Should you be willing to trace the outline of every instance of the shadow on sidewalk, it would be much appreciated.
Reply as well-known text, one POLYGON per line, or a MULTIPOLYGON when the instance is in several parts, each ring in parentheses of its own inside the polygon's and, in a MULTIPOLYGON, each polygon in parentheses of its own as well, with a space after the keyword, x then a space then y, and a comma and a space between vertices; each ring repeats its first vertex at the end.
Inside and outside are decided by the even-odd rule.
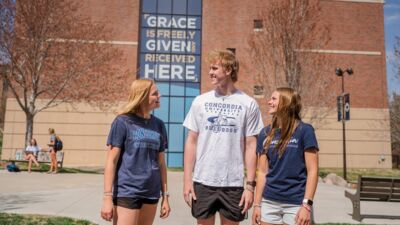
POLYGON ((44 197, 45 199, 45 195, 37 194, 36 193, 34 197, 30 194, 11 194, 13 195, 0 196, 0 203, 1 201, 0 207, 0 211, 3 211, 12 210, 25 208, 27 204, 35 204, 45 202, 44 197))

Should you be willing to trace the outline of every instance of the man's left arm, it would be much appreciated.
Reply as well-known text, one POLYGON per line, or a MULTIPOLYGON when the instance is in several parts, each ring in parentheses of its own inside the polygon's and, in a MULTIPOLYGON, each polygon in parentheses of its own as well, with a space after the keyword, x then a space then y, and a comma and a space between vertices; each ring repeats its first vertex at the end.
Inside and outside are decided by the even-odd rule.
POLYGON ((246 178, 246 182, 240 205, 241 207, 243 204, 243 208, 242 213, 244 213, 249 209, 250 209, 253 203, 254 198, 254 194, 255 184, 253 183, 255 180, 255 176, 257 163, 256 148, 257 139, 256 136, 249 136, 245 138, 246 143, 245 152, 245 156, 246 178))

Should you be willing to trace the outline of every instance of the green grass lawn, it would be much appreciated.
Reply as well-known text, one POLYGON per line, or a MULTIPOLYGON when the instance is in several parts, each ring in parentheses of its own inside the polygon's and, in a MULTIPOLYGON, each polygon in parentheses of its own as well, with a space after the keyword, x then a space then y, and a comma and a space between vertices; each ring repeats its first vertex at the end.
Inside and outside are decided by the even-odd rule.
MULTIPOLYGON (((88 169, 74 168, 70 168, 64 167, 62 168, 58 168, 58 172, 61 173, 85 173, 94 174, 98 174, 101 173, 95 170, 88 169)), ((36 167, 33 163, 31 171, 34 172, 45 172, 49 171, 50 167, 49 165, 41 162, 39 167, 36 167)), ((22 162, 16 162, 17 165, 21 171, 27 171, 28 169, 28 163, 22 162)), ((4 169, 8 162, 3 161, 0 164, 1 169, 4 169)))
POLYGON ((0 224, 3 225, 96 225, 96 224, 86 220, 80 220, 64 217, 41 216, 39 215, 24 215, 16 214, 0 213, 0 224))
MULTIPOLYGON (((64 168, 59 168, 59 173, 78 173, 99 174, 103 174, 103 168, 97 168, 99 167, 93 168, 74 168, 62 167, 64 168)), ((31 171, 34 172, 46 172, 48 171, 50 167, 49 165, 44 163, 40 163, 40 167, 36 167, 33 163, 31 171)), ((18 162, 17 161, 17 166, 19 167, 21 171, 27 171, 28 169, 28 163, 22 162, 24 163, 18 162)), ((168 171, 175 172, 183 172, 183 168, 179 168, 173 167, 172 168, 168 168, 168 171)), ((0 161, 0 169, 5 169, 5 166, 9 163, 5 161, 4 161, 0 161)))
MULTIPOLYGON (((347 180, 351 182, 356 183, 358 178, 358 175, 368 176, 387 177, 400 177, 400 170, 398 169, 347 169, 347 180)), ((324 177, 330 173, 334 173, 342 177, 343 177, 343 170, 339 168, 320 168, 319 171, 319 176, 324 177)))
MULTIPOLYGON (((97 174, 97 172, 95 171, 82 169, 76 168, 70 168, 64 167, 62 168, 58 168, 58 172, 61 173, 82 173, 97 174)), ((40 167, 37 167, 33 165, 31 171, 34 172, 45 172, 49 171, 50 167, 49 165, 44 163, 40 163, 40 167)), ((28 169, 28 163, 17 163, 17 164, 21 171, 27 171, 28 169)))

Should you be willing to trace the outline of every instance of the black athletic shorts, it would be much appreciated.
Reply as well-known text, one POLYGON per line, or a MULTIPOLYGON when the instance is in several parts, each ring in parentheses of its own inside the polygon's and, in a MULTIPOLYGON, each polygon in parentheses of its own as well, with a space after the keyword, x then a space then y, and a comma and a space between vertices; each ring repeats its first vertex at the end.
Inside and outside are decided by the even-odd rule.
POLYGON ((159 200, 157 199, 143 199, 139 198, 123 197, 117 197, 113 199, 113 202, 115 206, 118 206, 130 209, 141 209, 143 204, 157 204, 159 200))
POLYGON ((215 187, 203 185, 194 181, 194 191, 196 195, 197 199, 192 201, 192 215, 197 219, 206 219, 212 217, 217 211, 223 216, 229 220, 237 222, 243 221, 245 217, 245 214, 242 214, 243 206, 239 208, 239 204, 244 190, 243 187, 215 187))

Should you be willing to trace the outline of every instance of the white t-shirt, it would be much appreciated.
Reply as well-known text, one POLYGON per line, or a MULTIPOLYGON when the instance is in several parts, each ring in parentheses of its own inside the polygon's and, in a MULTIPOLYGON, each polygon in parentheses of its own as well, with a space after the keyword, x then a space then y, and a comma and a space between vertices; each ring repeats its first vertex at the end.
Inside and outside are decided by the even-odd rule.
POLYGON ((29 152, 34 152, 32 153, 36 155, 40 150, 41 149, 37 146, 33 146, 29 145, 26 147, 26 151, 29 152))
POLYGON ((220 96, 213 90, 195 98, 183 124, 187 129, 199 133, 196 152, 196 160, 193 177, 193 181, 199 182, 204 185, 220 187, 235 186, 243 186, 244 172, 244 161, 245 137, 257 135, 264 126, 261 118, 261 114, 257 102, 253 99, 238 89, 234 94, 227 96, 220 96))

